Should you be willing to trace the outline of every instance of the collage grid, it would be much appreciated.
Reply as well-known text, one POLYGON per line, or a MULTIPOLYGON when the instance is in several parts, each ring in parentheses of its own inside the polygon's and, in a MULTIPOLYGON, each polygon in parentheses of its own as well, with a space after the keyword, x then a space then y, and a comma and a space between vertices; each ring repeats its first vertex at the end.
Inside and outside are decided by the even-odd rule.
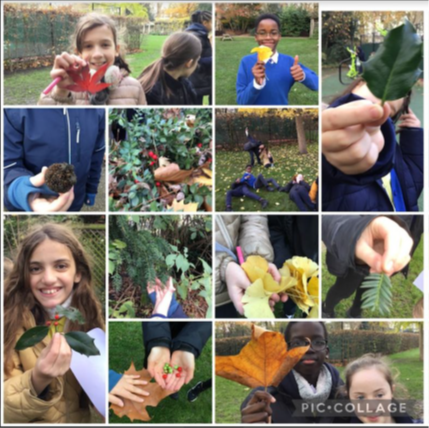
MULTIPOLYGON (((269 423, 310 424, 316 411, 318 425, 398 422, 406 424, 427 422, 428 376, 425 372, 428 332, 423 289, 423 273, 427 264, 427 201, 417 193, 413 207, 401 210, 421 213, 389 219, 390 209, 372 209, 371 195, 364 195, 369 211, 378 211, 373 222, 365 212, 346 212, 355 196, 343 196, 339 209, 322 209, 321 193, 308 201, 309 191, 322 170, 321 136, 326 130, 319 117, 341 80, 351 71, 352 52, 342 68, 325 68, 324 16, 342 23, 337 14, 363 11, 359 19, 366 20, 365 10, 412 14, 424 43, 428 16, 427 3, 349 2, 314 2, 317 12, 313 17, 318 34, 308 51, 300 37, 297 44, 288 68, 299 66, 297 82, 306 80, 314 71, 320 87, 290 90, 289 110, 273 103, 236 102, 236 73, 262 73, 269 84, 270 64, 255 70, 239 60, 253 47, 266 30, 276 36, 271 24, 259 32, 228 27, 234 20, 227 2, 189 2, 185 5, 191 11, 212 9, 213 44, 212 85, 213 106, 205 94, 199 102, 170 103, 161 107, 146 106, 147 92, 130 81, 132 102, 112 102, 109 107, 76 107, 59 94, 53 103, 48 94, 36 105, 46 81, 56 77, 61 86, 61 72, 47 79, 53 54, 31 56, 32 66, 9 60, 13 47, 6 17, 19 2, 2 4, 2 100, 1 145, 3 194, 1 226, 2 274, 2 425, 33 423, 37 425, 79 423, 103 426, 142 421, 165 425, 207 425, 269 423), (406 409, 396 420, 373 415, 361 420, 352 413, 328 413, 340 394, 349 394, 338 387, 360 352, 376 354, 360 387, 387 370, 399 379, 396 398, 406 409), (120 375, 145 368, 129 384, 152 378, 149 416, 124 395, 108 393, 125 379, 120 375), (274 347, 263 356, 271 371, 260 373, 244 359, 228 359, 244 350, 252 335, 251 344, 274 347), (389 274, 372 278, 372 289, 381 293, 361 311, 362 281, 370 270, 389 274), (400 259, 386 266, 374 241, 387 238, 380 233, 391 233, 392 253, 400 259), (50 147, 41 140, 67 129, 76 147, 50 147), (26 330, 37 325, 46 329, 18 350, 7 335, 18 337, 26 330), (52 349, 62 353, 69 344, 73 351, 58 354, 68 361, 67 371, 53 373, 47 366, 61 371, 52 360, 52 349), (33 294, 29 303, 7 307, 19 294, 20 279, 33 294), (75 172, 63 164, 40 175, 30 169, 57 159, 75 166, 75 172), (20 389, 32 412, 30 419, 9 393, 20 389), (90 338, 77 337, 79 352, 65 333, 71 325, 73 330, 90 333, 90 338), (224 26, 232 29, 219 35, 217 15, 225 12, 224 26), (28 102, 18 85, 32 85, 29 75, 37 84, 26 93, 34 102, 28 102), (301 148, 298 120, 302 110, 305 147, 301 148), (67 388, 78 398, 64 399, 57 389, 67 388), (303 407, 313 396, 324 409, 303 407), (35 244, 31 253, 18 253, 18 246, 35 244), (304 198, 297 189, 307 178, 308 188, 304 198), (405 276, 388 277, 410 263, 405 276), (109 366, 109 386, 102 391, 96 385, 105 381, 109 366), (18 261, 29 262, 29 273, 17 267, 18 261), (21 364, 10 372, 13 353, 21 364), (18 140, 33 125, 35 135, 18 140), (243 184, 247 174, 257 180, 253 185, 243 184), (248 401, 252 388, 266 386, 248 401), (118 405, 119 396, 126 402, 127 414, 118 405), (291 147, 308 152, 294 157, 291 147), (82 328, 73 306, 84 316, 82 328), (95 348, 104 357, 88 357, 95 348), (274 263, 258 259, 244 259, 255 254, 274 263), (69 179, 73 190, 60 188, 69 179), (6 148, 6 129, 13 130, 7 138, 11 148, 6 148), (30 312, 21 320, 17 310, 30 312), (21 383, 7 381, 18 374, 21 383), (234 244, 224 238, 235 233, 234 244), (254 294, 243 291, 252 283, 254 294), (31 231, 44 224, 43 233, 31 231), (293 142, 281 137, 290 132, 293 142), (271 375, 270 382, 257 378, 271 375), (265 337, 261 327, 272 331, 265 337), (86 281, 85 268, 93 280, 86 281), (314 379, 314 365, 320 372, 314 379)), ((144 68, 159 56, 165 21, 157 28, 146 25, 143 30, 156 35, 144 62, 129 48, 133 71, 144 68)), ((427 124, 428 104, 422 78, 410 104, 415 120, 427 124)), ((234 3, 238 14, 245 14, 249 5, 253 16, 280 11, 276 2, 234 3)), ((69 16, 83 15, 82 2, 63 2, 69 16)), ((23 19, 30 23, 47 17, 32 6, 23 19)), ((184 28, 186 20, 172 18, 174 31, 184 28)), ((151 2, 151 14, 164 8, 166 2, 151 2)), ((384 41, 374 30, 372 42, 361 38, 362 45, 384 41)), ((77 94, 76 100, 86 105, 89 96, 77 94)), ((286 35, 279 44, 279 52, 289 42, 286 35)), ((421 65, 428 68, 427 47, 421 65)), ((56 40, 67 51, 69 40, 56 40)), ((126 6, 132 9, 144 3, 132 2, 126 6)), ((171 17, 179 16, 184 11, 174 10, 171 17)), ((406 192, 404 205, 413 199, 406 192)), ((391 194, 389 205, 398 203, 391 194)), ((127 48, 136 42, 128 37, 127 48)), ((156 21, 150 13, 144 20, 156 21)))

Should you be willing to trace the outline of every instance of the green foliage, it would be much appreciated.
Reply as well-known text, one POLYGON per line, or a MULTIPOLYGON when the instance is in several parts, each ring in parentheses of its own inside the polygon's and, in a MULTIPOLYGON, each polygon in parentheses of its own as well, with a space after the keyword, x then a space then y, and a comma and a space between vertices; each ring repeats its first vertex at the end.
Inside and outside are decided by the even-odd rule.
POLYGON ((362 296, 362 309, 370 308, 373 311, 377 310, 383 315, 389 315, 392 304, 392 285, 390 279, 387 275, 373 273, 366 277, 360 287, 367 289, 362 296))
POLYGON ((281 28, 282 36, 294 37, 299 36, 308 36, 310 29, 310 21, 311 21, 309 13, 306 9, 299 7, 295 7, 291 6, 286 8, 281 12, 279 16, 281 23, 281 28))
POLYGON ((116 310, 110 307, 109 308, 109 316, 115 318, 135 318, 136 314, 133 302, 131 301, 127 301, 124 303, 116 310))
POLYGON ((89 357, 90 356, 100 355, 98 348, 94 345, 95 340, 86 333, 79 331, 74 331, 63 334, 69 346, 75 351, 89 357))
POLYGON ((85 324, 85 320, 83 316, 79 310, 77 308, 71 307, 66 308, 60 305, 57 305, 55 309, 56 309, 56 313, 61 317, 65 317, 70 321, 75 322, 81 325, 85 324))
POLYGON ((406 19, 404 24, 390 31, 385 38, 383 43, 379 48, 373 58, 363 64, 363 77, 372 93, 384 103, 387 100, 397 100, 406 96, 421 75, 421 71, 419 67, 423 56, 423 44, 419 36, 411 23, 406 19))
POLYGON ((49 326, 36 326, 26 331, 19 339, 15 346, 16 351, 20 351, 33 346, 38 343, 45 338, 49 330, 49 326))
POLYGON ((121 288, 122 282, 120 275, 120 269, 122 265, 123 261, 121 256, 122 252, 126 247, 126 243, 118 239, 109 242, 109 275, 112 275, 114 288, 117 292, 121 288))

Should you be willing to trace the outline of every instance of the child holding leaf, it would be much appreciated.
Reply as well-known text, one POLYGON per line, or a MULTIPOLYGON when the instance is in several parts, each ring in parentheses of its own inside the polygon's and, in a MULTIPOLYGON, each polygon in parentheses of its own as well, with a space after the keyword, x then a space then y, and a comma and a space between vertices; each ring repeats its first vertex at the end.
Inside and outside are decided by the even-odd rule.
POLYGON ((84 423, 90 422, 89 400, 70 369, 71 353, 68 334, 88 331, 96 327, 104 329, 104 322, 101 307, 93 291, 91 267, 85 251, 75 235, 67 227, 54 224, 46 224, 30 232, 22 242, 13 268, 5 281, 4 311, 4 419, 6 423, 84 423), (27 333, 36 326, 43 331, 40 341, 25 348, 18 345, 17 341, 22 342, 23 333, 27 333), (58 314, 58 305, 62 306, 61 313, 67 313, 67 317, 58 314), (49 334, 45 330, 49 324, 49 334))
POLYGON ((56 56, 51 73, 52 83, 41 95, 38 104, 45 105, 91 104, 96 105, 146 105, 145 95, 138 81, 129 75, 131 71, 128 65, 121 55, 116 26, 113 20, 107 16, 95 13, 91 13, 81 17, 77 24, 73 37, 73 54, 65 52, 56 56))
POLYGON ((299 63, 299 56, 292 57, 278 52, 277 46, 281 38, 281 27, 279 18, 273 14, 262 14, 255 20, 255 39, 260 48, 256 48, 260 53, 245 56, 241 61, 238 72, 236 85, 237 97, 237 104, 242 105, 289 105, 288 95, 295 82, 301 83, 311 90, 318 91, 318 76, 310 69, 299 63))

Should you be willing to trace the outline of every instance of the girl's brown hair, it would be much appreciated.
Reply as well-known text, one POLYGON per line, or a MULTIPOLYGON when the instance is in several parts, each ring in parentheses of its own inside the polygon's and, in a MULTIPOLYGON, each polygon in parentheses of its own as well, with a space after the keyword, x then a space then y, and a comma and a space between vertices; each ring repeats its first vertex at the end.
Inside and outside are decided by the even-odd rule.
MULTIPOLYGON (((76 26, 75 31, 72 37, 73 43, 73 48, 77 53, 81 53, 83 49, 83 41, 87 32, 95 28, 102 26, 107 26, 111 30, 113 37, 115 48, 118 46, 118 35, 114 21, 108 16, 96 13, 89 13, 80 18, 76 26)), ((120 68, 125 69, 128 73, 132 73, 124 58, 124 53, 122 50, 115 58, 114 64, 120 68)))
POLYGON ((13 369, 13 352, 19 330, 25 327, 26 313, 32 312, 37 325, 43 325, 48 319, 45 310, 35 298, 30 288, 29 274, 29 267, 31 256, 36 248, 47 239, 53 240, 66 246, 71 252, 76 265, 76 272, 81 275, 81 280, 74 284, 71 306, 77 308, 85 318, 85 325, 80 325, 74 322, 68 321, 68 331, 88 331, 93 328, 98 327, 104 329, 104 321, 101 306, 93 290, 91 268, 89 259, 82 245, 72 231, 68 228, 59 224, 48 223, 33 230, 26 236, 20 245, 14 266, 5 280, 4 303, 4 369, 7 376, 13 369))
POLYGON ((202 47, 200 40, 196 36, 189 32, 177 32, 170 35, 163 45, 161 52, 161 58, 157 60, 144 69, 138 79, 142 85, 145 93, 147 94, 159 80, 161 81, 162 89, 168 98, 173 94, 166 82, 166 71, 172 71, 180 67, 190 60, 196 61, 201 55, 202 47))

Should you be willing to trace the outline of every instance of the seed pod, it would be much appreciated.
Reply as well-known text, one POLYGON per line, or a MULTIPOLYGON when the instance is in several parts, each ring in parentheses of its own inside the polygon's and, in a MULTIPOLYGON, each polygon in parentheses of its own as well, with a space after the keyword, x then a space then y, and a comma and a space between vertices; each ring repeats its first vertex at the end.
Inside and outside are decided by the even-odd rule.
POLYGON ((73 165, 65 163, 57 163, 51 165, 48 169, 45 174, 45 180, 46 184, 49 188, 55 192, 60 193, 66 193, 76 184, 77 180, 73 165))

